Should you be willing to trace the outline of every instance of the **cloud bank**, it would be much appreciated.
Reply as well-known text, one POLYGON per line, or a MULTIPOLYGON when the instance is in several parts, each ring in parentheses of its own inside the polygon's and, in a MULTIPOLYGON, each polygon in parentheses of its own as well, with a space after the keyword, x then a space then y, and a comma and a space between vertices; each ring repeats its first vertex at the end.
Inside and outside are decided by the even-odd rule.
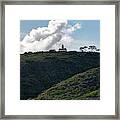
POLYGON ((78 23, 72 26, 68 27, 68 21, 66 20, 52 20, 50 21, 49 22, 47 27, 39 27, 35 29, 32 29, 24 38, 20 43, 20 50, 21 54, 22 54, 26 52, 31 52, 46 51, 52 49, 54 49, 58 50, 58 48, 62 45, 60 44, 64 44, 68 49, 69 47, 72 43, 74 39, 72 37, 71 33, 72 33, 78 29, 80 29, 81 28, 80 23, 78 23))

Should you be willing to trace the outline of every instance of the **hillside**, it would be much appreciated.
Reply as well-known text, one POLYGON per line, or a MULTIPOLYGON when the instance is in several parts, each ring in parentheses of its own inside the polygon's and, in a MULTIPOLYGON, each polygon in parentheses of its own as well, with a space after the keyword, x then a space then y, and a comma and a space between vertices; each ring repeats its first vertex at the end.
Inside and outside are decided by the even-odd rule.
POLYGON ((72 99, 76 100, 80 100, 85 99, 83 100, 94 99, 100 99, 100 72, 99 68, 94 68, 92 69, 91 69, 85 72, 75 75, 74 76, 63 81, 59 83, 45 91, 36 98, 36 100, 63 100, 61 99, 68 100, 72 100, 72 99))
POLYGON ((23 99, 34 98, 40 94, 44 91, 61 82, 77 74, 84 72, 89 69, 94 68, 96 68, 100 66, 100 54, 98 53, 94 53, 88 52, 90 53, 80 52, 64 52, 66 53, 58 52, 54 53, 46 52, 39 52, 35 53, 31 53, 21 54, 20 57, 21 62, 20 65, 20 78, 21 76, 20 83, 20 99, 23 99))

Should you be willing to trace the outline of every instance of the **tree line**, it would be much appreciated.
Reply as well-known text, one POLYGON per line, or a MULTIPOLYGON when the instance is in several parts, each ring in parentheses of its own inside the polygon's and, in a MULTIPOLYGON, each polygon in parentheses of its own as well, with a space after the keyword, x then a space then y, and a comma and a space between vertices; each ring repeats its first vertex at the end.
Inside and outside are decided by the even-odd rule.
POLYGON ((90 46, 83 46, 79 48, 80 52, 99 52, 101 50, 96 47, 97 46, 92 45, 90 46))

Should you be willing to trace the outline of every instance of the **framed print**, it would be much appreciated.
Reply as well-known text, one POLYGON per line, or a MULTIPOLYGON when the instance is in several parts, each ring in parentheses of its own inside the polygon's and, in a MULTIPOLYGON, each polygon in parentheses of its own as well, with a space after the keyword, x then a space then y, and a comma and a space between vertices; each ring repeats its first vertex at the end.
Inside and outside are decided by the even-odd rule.
POLYGON ((5 1, 1 3, 1 44, 1 85, 1 118, 6 119, 61 119, 101 119, 119 119, 119 95, 118 91, 119 87, 119 71, 118 67, 119 47, 119 1, 109 1, 38 1, 5 1))

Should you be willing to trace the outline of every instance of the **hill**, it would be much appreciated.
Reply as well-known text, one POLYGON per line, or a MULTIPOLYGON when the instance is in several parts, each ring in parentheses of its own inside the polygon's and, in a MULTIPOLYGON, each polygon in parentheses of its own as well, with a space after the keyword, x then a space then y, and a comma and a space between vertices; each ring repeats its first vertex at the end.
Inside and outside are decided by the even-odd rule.
POLYGON ((57 52, 53 53, 47 52, 38 52, 36 53, 28 53, 20 55, 20 95, 20 99, 24 99, 23 100, 30 98, 33 98, 37 96, 44 91, 59 83, 60 82, 69 78, 76 74, 78 74, 84 72, 89 69, 99 67, 100 65, 100 55, 99 53, 95 53, 89 52, 90 53, 80 52, 57 52))
POLYGON ((92 69, 91 69, 85 72, 75 75, 74 76, 63 81, 50 88, 47 90, 46 90, 35 99, 38 100, 63 100, 61 99, 68 100, 80 100, 85 99, 83 100, 94 99, 92 100, 96 99, 100 99, 100 69, 98 68, 94 68, 92 69))

